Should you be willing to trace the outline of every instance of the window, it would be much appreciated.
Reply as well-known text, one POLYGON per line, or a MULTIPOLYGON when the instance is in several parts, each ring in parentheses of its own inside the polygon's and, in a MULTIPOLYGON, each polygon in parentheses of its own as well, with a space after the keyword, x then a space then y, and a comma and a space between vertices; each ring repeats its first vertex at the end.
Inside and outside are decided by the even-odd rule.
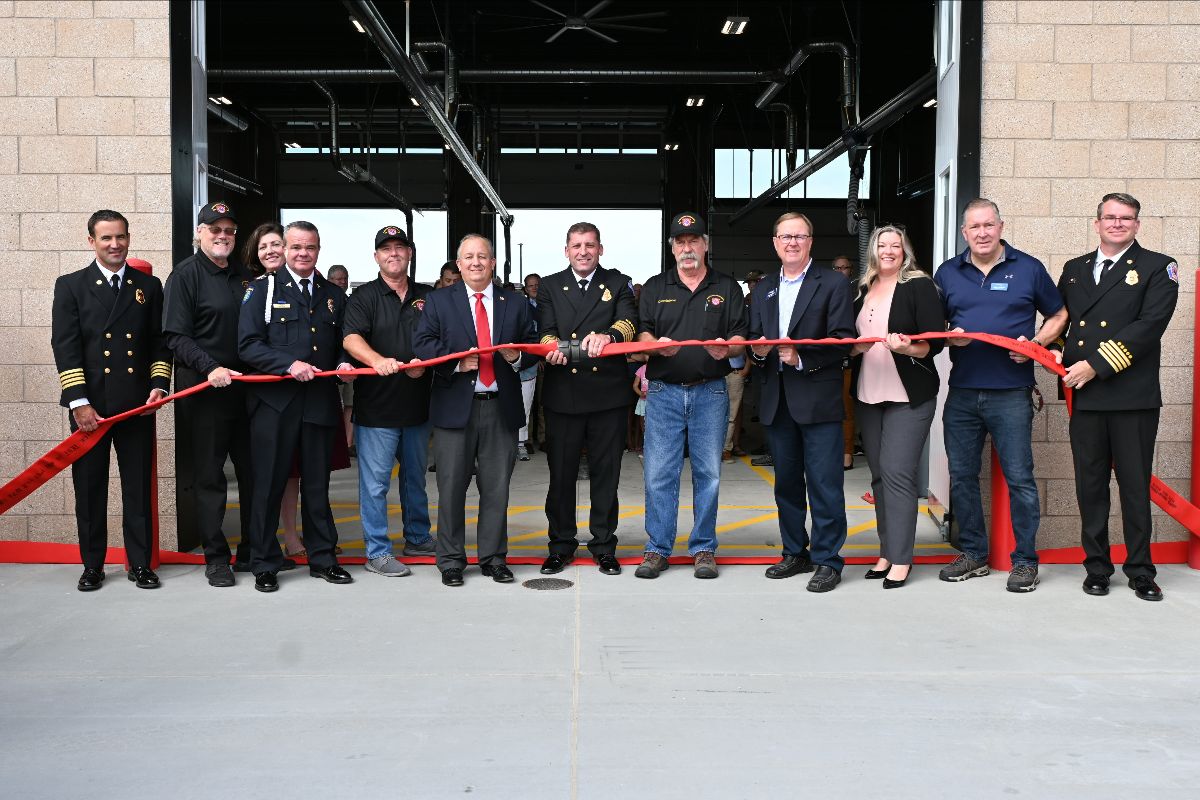
MULTIPOLYGON (((764 149, 717 149, 715 153, 715 173, 716 195, 721 198, 750 198, 758 196, 788 173, 785 150, 764 149)), ((783 194, 785 198, 842 199, 847 196, 850 176, 848 155, 844 154, 783 194)), ((859 196, 864 199, 869 198, 870 178, 870 161, 868 157, 859 196)), ((809 151, 809 158, 817 151, 809 151)))

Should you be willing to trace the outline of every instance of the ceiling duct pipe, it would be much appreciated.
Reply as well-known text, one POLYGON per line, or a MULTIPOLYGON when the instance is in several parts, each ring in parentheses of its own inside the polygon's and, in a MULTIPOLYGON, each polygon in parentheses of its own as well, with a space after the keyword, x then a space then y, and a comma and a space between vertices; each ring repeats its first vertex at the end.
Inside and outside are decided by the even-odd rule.
POLYGON ((261 185, 251 179, 241 176, 210 163, 207 168, 208 180, 238 193, 248 196, 252 194, 261 196, 263 192, 261 185))
POLYGON ((730 217, 729 223, 733 224, 752 212, 780 196, 794 185, 807 178, 851 149, 865 145, 874 134, 885 129, 928 98, 930 92, 936 85, 936 70, 931 70, 927 74, 886 103, 860 123, 844 131, 841 137, 802 164, 778 182, 750 201, 730 217))
MULTIPOLYGON (((574 69, 457 69, 456 93, 459 83, 599 83, 622 84, 743 84, 765 83, 781 79, 781 75, 774 71, 718 70, 650 70, 582 68, 574 69)), ((383 83, 400 82, 404 79, 393 70, 347 68, 341 69, 216 68, 206 71, 210 81, 237 82, 262 82, 266 81, 309 82, 316 80, 327 82, 383 83)), ((415 71, 426 79, 440 80, 445 78, 445 70, 422 70, 414 62, 415 71)))
MULTIPOLYGON (((458 101, 458 85, 459 81, 456 54, 445 42, 433 41, 431 42, 414 42, 409 52, 415 54, 431 52, 442 52, 445 66, 444 75, 444 112, 449 117, 453 117, 458 101)), ((424 74, 429 72, 415 56, 414 60, 424 74)))
POLYGON ((249 126, 249 121, 240 115, 208 99, 207 104, 208 113, 216 117, 239 131, 245 132, 249 126))
MULTIPOLYGON (((484 149, 484 136, 483 131, 484 125, 483 110, 474 103, 460 103, 457 107, 458 112, 466 111, 470 112, 472 119, 472 149, 474 160, 482 165, 484 149)), ((453 119, 457 125, 457 113, 453 119)))
POLYGON ((329 103, 330 125, 330 147, 331 163, 336 171, 351 182, 361 184, 366 188, 387 201, 406 214, 406 219, 411 219, 413 205, 402 196, 385 185, 358 164, 343 162, 340 151, 339 132, 339 105, 329 88, 320 82, 313 83, 327 98, 329 103))
POLYGON ((446 143, 505 223, 510 224, 512 216, 496 190, 473 158, 471 153, 456 131, 453 124, 438 104, 417 67, 401 48, 399 43, 372 0, 344 0, 344 4, 364 28, 383 56, 419 103, 422 110, 438 130, 446 143))
POLYGON ((768 104, 764 110, 769 111, 774 110, 782 112, 785 117, 785 143, 787 159, 787 168, 789 172, 796 168, 797 154, 797 131, 795 115, 790 105, 780 102, 768 104))
POLYGON ((840 104, 842 108, 842 126, 844 130, 855 124, 854 59, 846 45, 839 42, 815 42, 802 45, 793 56, 779 77, 775 78, 755 102, 755 106, 761 110, 765 109, 786 83, 812 54, 821 53, 832 53, 841 57, 842 64, 840 104))

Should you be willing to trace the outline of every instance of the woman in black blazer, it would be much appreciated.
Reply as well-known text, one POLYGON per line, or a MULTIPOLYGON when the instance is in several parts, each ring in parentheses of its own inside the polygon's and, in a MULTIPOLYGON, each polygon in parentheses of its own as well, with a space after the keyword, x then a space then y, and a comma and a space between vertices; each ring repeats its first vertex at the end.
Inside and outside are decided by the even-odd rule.
POLYGON ((940 380, 933 359, 943 346, 942 340, 912 341, 911 334, 946 330, 943 307, 934 281, 917 267, 911 244, 903 228, 887 224, 873 231, 868 248, 868 267, 861 281, 856 307, 856 326, 860 337, 883 337, 885 341, 869 345, 855 345, 854 352, 861 360, 855 391, 858 423, 871 475, 881 554, 874 568, 865 573, 868 579, 883 578, 884 589, 903 587, 910 571, 914 547, 918 499, 917 471, 933 417, 940 380))

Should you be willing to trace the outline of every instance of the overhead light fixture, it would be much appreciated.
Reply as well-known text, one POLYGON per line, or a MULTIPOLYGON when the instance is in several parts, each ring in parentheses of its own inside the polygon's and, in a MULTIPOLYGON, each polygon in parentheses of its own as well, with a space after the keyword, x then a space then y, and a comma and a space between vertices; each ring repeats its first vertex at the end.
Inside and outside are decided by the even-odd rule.
POLYGON ((220 103, 226 105, 232 105, 232 101, 227 98, 228 97, 223 96, 219 96, 215 99, 220 103))
POLYGON ((694 107, 698 108, 703 106, 705 101, 705 96, 689 96, 686 101, 686 105, 689 107, 694 107))
POLYGON ((937 101, 936 97, 932 98, 923 104, 923 107, 926 108, 937 107, 937 101))
POLYGON ((410 100, 413 106, 417 107, 421 106, 419 102, 416 98, 410 97, 410 100))
POLYGON ((749 17, 737 16, 727 17, 721 28, 721 33, 725 35, 739 35, 743 33, 749 21, 749 17))
POLYGON ((365 34, 366 32, 363 26, 359 23, 357 19, 353 17, 350 17, 350 21, 357 32, 361 34, 365 34))
POLYGON ((663 148, 664 151, 676 151, 680 148, 678 143, 671 142, 665 144, 663 148))
POLYGON ((289 149, 298 149, 302 146, 299 143, 293 142, 291 143, 285 143, 285 147, 289 149))

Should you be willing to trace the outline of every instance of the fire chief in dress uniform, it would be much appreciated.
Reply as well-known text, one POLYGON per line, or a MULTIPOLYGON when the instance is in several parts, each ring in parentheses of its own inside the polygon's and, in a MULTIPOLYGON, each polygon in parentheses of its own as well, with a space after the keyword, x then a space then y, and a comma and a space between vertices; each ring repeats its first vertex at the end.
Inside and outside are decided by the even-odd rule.
MULTIPOLYGON (((52 347, 61 385, 61 404, 70 409, 70 430, 96 431, 99 420, 163 398, 170 388, 170 355, 161 332, 163 295, 160 281, 125 265, 129 242, 128 220, 115 210, 96 211, 88 221, 88 239, 97 257, 87 268, 59 277, 54 286, 52 313, 52 347)), ((108 541, 107 520, 110 446, 116 449, 121 481, 124 544, 130 566, 128 578, 140 588, 156 588, 161 584, 150 567, 152 526, 150 489, 154 439, 153 416, 140 414, 110 426, 96 445, 71 466, 81 558, 85 570, 78 582, 79 591, 99 590, 104 580, 103 568, 108 541)))
POLYGON ((290 376, 294 380, 254 383, 248 398, 252 460, 255 476, 250 519, 251 565, 257 591, 272 592, 278 588, 276 574, 283 565, 283 554, 276 536, 280 506, 294 454, 299 451, 301 510, 304 542, 311 575, 339 585, 354 580, 336 561, 337 534, 329 502, 328 487, 334 433, 344 431, 337 383, 332 377, 316 378, 315 371, 351 369, 342 347, 342 321, 347 300, 344 291, 315 272, 320 247, 318 229, 309 222, 290 222, 285 231, 285 267, 248 287, 239 318, 239 355, 246 365, 264 374, 290 376))
POLYGON ((628 408, 636 398, 629 386, 628 371, 624 357, 597 357, 604 346, 614 341, 629 342, 636 337, 636 309, 630 277, 598 265, 603 252, 598 227, 585 221, 569 227, 564 252, 571 266, 544 279, 539 287, 538 326, 542 343, 566 342, 578 346, 579 360, 569 363, 567 354, 554 350, 548 355, 543 381, 543 405, 546 418, 546 450, 549 467, 549 485, 546 503, 549 535, 549 554, 540 571, 545 574, 561 572, 576 552, 576 482, 581 453, 586 447, 590 477, 591 501, 589 550, 604 574, 618 574, 622 570, 615 556, 618 513, 617 493, 628 420, 628 408))
POLYGON ((1103 197, 1094 223, 1100 239, 1100 249, 1066 262, 1058 286, 1069 312, 1070 326, 1062 341, 1062 363, 1069 368, 1063 382, 1075 390, 1070 432, 1087 575, 1082 588, 1090 595, 1106 595, 1114 569, 1109 549, 1110 474, 1115 469, 1119 491, 1127 555, 1123 569, 1136 596, 1145 600, 1162 600, 1150 551, 1152 529, 1149 487, 1162 398, 1159 381, 1161 339, 1175 310, 1178 294, 1178 264, 1169 256, 1144 249, 1136 242, 1141 204, 1129 194, 1115 193, 1103 197))

